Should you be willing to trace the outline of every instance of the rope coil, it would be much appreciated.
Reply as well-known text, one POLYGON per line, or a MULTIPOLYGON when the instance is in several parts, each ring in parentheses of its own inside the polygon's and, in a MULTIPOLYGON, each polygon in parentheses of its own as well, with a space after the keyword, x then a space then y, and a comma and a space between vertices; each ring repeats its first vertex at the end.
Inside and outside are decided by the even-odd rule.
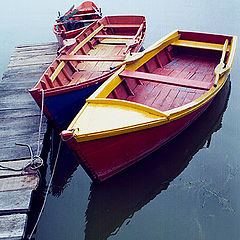
POLYGON ((29 150, 30 156, 30 162, 26 164, 26 165, 21 168, 14 168, 2 165, 1 163, 0 166, 0 170, 3 170, 19 172, 24 172, 26 169, 30 167, 31 170, 36 170, 40 168, 43 164, 43 159, 39 156, 38 155, 34 156, 33 153, 32 149, 30 145, 26 144, 15 143, 16 145, 21 146, 27 146, 29 150))

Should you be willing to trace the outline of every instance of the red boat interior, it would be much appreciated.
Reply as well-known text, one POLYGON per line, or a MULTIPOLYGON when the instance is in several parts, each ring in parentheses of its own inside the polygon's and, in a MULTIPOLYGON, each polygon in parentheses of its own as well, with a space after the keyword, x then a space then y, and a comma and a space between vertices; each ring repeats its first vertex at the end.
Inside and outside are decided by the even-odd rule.
MULTIPOLYGON (((109 98, 125 100, 142 104, 155 108, 161 111, 166 111, 187 104, 201 96, 212 87, 215 79, 214 70, 220 60, 222 52, 219 50, 210 50, 187 47, 174 46, 170 45, 156 55, 143 65, 136 71, 125 70, 119 75, 123 81, 110 93, 109 98)), ((206 37, 201 39, 201 35, 197 34, 190 34, 180 32, 181 38, 193 41, 206 41, 206 37)), ((207 39, 208 42, 212 43, 223 44, 225 39, 207 39)))
POLYGON ((84 82, 91 79, 95 79, 109 72, 110 68, 123 61, 126 56, 126 52, 137 52, 141 46, 145 35, 146 27, 145 17, 139 16, 110 16, 102 18, 100 21, 94 23, 87 27, 85 31, 80 34, 75 38, 74 43, 69 46, 65 46, 61 51, 60 55, 51 65, 47 70, 36 87, 37 88, 49 89, 84 82), (75 53, 72 55, 72 51, 91 34, 95 35, 75 53), (56 77, 55 79, 50 79, 55 72, 61 62, 64 62, 64 66, 56 77), (102 30, 97 31, 100 27, 102 30), (105 27, 101 28, 102 24, 105 27))

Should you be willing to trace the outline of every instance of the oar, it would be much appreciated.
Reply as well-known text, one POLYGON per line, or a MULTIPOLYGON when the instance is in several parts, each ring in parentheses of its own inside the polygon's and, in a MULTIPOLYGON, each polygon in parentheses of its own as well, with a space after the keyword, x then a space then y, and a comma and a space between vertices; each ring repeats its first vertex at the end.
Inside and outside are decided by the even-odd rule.
POLYGON ((98 12, 98 9, 93 6, 92 7, 96 14, 98 14, 99 17, 103 17, 102 16, 101 7, 98 12))
POLYGON ((160 50, 160 51, 179 39, 181 35, 179 33, 178 35, 164 41, 159 43, 157 43, 143 51, 144 52, 135 53, 133 56, 129 57, 129 55, 127 55, 126 60, 123 62, 115 66, 111 67, 110 66, 110 70, 112 70, 116 68, 120 67, 128 63, 138 60, 142 57, 148 53, 149 53, 157 49, 158 47, 160 50))
POLYGON ((141 39, 140 37, 144 26, 144 24, 142 23, 139 28, 133 39, 128 42, 127 45, 126 50, 125 48, 124 54, 126 54, 129 49, 132 48, 138 44, 141 39))
POLYGON ((216 87, 220 76, 226 69, 225 68, 224 70, 225 66, 224 60, 226 55, 228 44, 228 39, 226 39, 224 44, 223 47, 222 55, 220 61, 220 62, 215 68, 214 72, 216 76, 215 78, 214 87, 216 87))

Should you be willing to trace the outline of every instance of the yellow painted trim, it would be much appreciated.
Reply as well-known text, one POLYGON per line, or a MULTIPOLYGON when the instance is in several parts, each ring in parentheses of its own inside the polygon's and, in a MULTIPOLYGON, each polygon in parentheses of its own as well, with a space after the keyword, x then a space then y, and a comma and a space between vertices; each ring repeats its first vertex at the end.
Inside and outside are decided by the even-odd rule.
POLYGON ((62 69, 65 65, 66 63, 63 61, 62 61, 55 70, 51 76, 50 79, 52 82, 54 81, 62 69))
POLYGON ((116 68, 124 65, 127 64, 127 66, 131 64, 131 68, 130 65, 128 69, 128 66, 126 69, 130 70, 135 70, 137 69, 147 61, 163 49, 176 41, 180 38, 180 35, 176 29, 175 31, 174 31, 162 38, 154 44, 142 52, 132 54, 132 56, 129 55, 124 62, 123 62, 116 66, 116 68), (135 64, 133 69, 132 64, 135 64), (136 62, 139 60, 141 62, 136 62), (139 63, 141 64, 139 67, 139 63))
POLYGON ((116 136, 117 135, 129 133, 147 129, 155 127, 162 125, 166 123, 166 118, 159 118, 158 120, 150 121, 149 122, 140 124, 132 125, 128 127, 119 128, 112 130, 101 131, 93 133, 85 134, 78 135, 78 130, 77 128, 74 132, 74 137, 77 142, 83 142, 98 139, 116 136))
MULTIPOLYGON (((223 47, 223 45, 222 44, 218 44, 203 42, 192 41, 186 40, 179 40, 174 43, 171 45, 186 47, 196 48, 203 49, 207 49, 211 50, 222 51, 223 47)), ((228 45, 227 51, 229 51, 229 47, 228 45)))
POLYGON ((81 42, 79 43, 69 55, 73 55, 83 46, 92 38, 105 27, 104 26, 103 24, 100 26, 93 32, 81 42))
POLYGON ((169 115, 154 108, 148 107, 148 106, 133 102, 125 101, 126 100, 111 99, 101 98, 97 98, 95 99, 87 99, 86 101, 87 103, 102 104, 120 105, 124 107, 129 107, 140 110, 140 111, 144 111, 157 116, 167 118, 169 117, 169 115))
MULTIPOLYGON (((103 29, 104 25, 99 26, 94 32, 93 32, 81 42, 79 43, 69 55, 73 55, 82 47, 95 35, 103 29)), ((53 82, 61 71, 65 65, 66 64, 63 60, 58 66, 53 73, 50 78, 51 81, 53 82)))
POLYGON ((103 98, 107 97, 112 91, 116 86, 120 84, 122 80, 121 79, 118 75, 125 69, 125 65, 124 65, 118 70, 109 78, 87 99, 103 98))

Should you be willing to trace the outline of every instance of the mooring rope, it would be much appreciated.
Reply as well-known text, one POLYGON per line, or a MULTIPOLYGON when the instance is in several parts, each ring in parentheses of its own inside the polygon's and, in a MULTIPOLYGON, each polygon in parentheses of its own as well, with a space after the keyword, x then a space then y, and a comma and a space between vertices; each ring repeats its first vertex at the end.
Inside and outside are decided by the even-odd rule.
MULTIPOLYGON (((43 204, 38 216, 37 220, 32 230, 32 231, 28 237, 29 240, 32 238, 32 234, 33 235, 40 220, 40 218, 42 214, 47 200, 47 196, 50 190, 51 184, 54 176, 57 163, 60 151, 62 141, 61 137, 60 139, 58 148, 57 153, 54 164, 51 177, 50 178, 44 198, 43 204)), ((44 102, 44 90, 42 90, 42 98, 41 109, 40 122, 39 126, 38 143, 37 153, 36 157, 38 157, 40 149, 40 144, 41 128, 43 116, 44 102)))
POLYGON ((29 162, 24 166, 20 168, 15 168, 0 164, 0 170, 14 171, 19 172, 17 171, 21 172, 25 171, 29 166, 32 170, 37 170, 39 168, 43 165, 43 159, 39 156, 34 156, 33 153, 32 149, 30 145, 26 144, 15 143, 16 145, 23 146, 27 146, 29 150, 30 156, 30 162, 29 162))
POLYGON ((38 135, 38 139, 37 152, 36 156, 33 155, 33 152, 31 147, 27 144, 23 144, 15 143, 16 145, 23 146, 27 146, 29 150, 30 154, 30 157, 31 161, 27 164, 21 168, 14 168, 2 165, 1 163, 0 166, 0 170, 15 171, 21 171, 21 172, 28 168, 30 166, 32 170, 36 170, 42 166, 43 164, 43 159, 39 156, 40 148, 40 143, 42 123, 43 116, 44 102, 44 90, 42 90, 42 97, 41 108, 40 119, 38 135))
POLYGON ((60 137, 60 139, 59 144, 56 157, 54 165, 52 172, 51 178, 50 178, 46 193, 44 197, 44 199, 42 207, 40 211, 36 222, 33 228, 31 233, 28 237, 29 240, 31 239, 33 234, 35 231, 38 224, 40 220, 40 218, 43 212, 46 202, 48 193, 49 193, 50 188, 54 175, 57 163, 57 162, 59 155, 60 150, 62 141, 60 137))
POLYGON ((39 127, 38 136, 38 141, 37 154, 35 155, 39 156, 40 146, 41 129, 42 125, 43 114, 44 104, 44 91, 43 89, 41 90, 42 96, 41 108, 40 119, 39 127))

